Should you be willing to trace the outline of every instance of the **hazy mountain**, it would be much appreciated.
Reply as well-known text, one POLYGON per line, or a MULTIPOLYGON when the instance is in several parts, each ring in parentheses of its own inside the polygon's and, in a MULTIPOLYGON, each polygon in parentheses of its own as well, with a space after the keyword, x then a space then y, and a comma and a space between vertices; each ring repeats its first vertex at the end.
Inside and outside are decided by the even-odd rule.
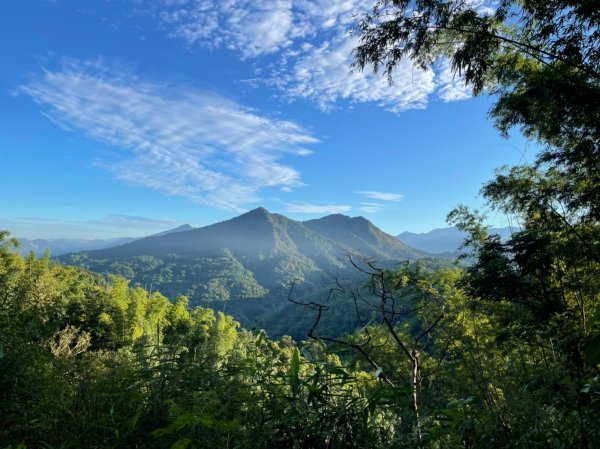
POLYGON ((175 228, 164 231, 154 234, 151 235, 156 236, 161 236, 165 235, 179 232, 188 231, 194 229, 191 225, 187 224, 183 224, 175 228))
POLYGON ((352 218, 341 214, 334 214, 318 219, 302 222, 307 228, 332 240, 339 244, 351 249, 357 253, 365 255, 387 259, 396 259, 404 257, 409 257, 413 258, 422 255, 407 246, 396 238, 382 231, 369 221, 363 217, 356 217, 352 218))
MULTIPOLYGON (((404 232, 398 235, 398 239, 413 248, 434 254, 451 253, 455 253, 466 238, 467 234, 460 231, 455 227, 435 229, 426 233, 418 233, 404 232)), ((502 228, 491 228, 490 233, 499 235, 504 240, 508 239, 515 228, 507 227, 502 228)))
POLYGON ((391 262, 423 257, 423 253, 410 248, 391 235, 385 233, 363 217, 353 218, 341 215, 332 215, 316 220, 301 222, 258 208, 235 218, 205 227, 163 235, 154 235, 114 247, 63 256, 59 259, 65 263, 83 266, 94 271, 121 275, 147 288, 161 291, 171 297, 184 293, 194 302, 257 298, 278 295, 288 287, 291 281, 298 281, 298 291, 307 291, 322 285, 325 278, 330 279, 337 274, 352 271, 346 259, 349 253, 391 262))
POLYGON ((59 239, 19 239, 20 244, 19 251, 21 254, 26 255, 32 251, 38 256, 42 256, 48 248, 52 256, 59 256, 64 254, 88 250, 102 249, 107 247, 120 245, 136 240, 133 238, 93 239, 74 239, 63 238, 59 239))
MULTIPOLYGON (((20 244, 19 251, 21 254, 26 255, 32 251, 38 256, 42 256, 45 252, 47 248, 52 256, 56 256, 83 251, 96 250, 122 245, 136 240, 136 238, 126 237, 121 238, 101 239, 70 239, 66 238, 56 239, 19 239, 20 244)), ((185 231, 193 229, 190 225, 185 224, 176 228, 168 230, 155 234, 156 236, 185 231)))

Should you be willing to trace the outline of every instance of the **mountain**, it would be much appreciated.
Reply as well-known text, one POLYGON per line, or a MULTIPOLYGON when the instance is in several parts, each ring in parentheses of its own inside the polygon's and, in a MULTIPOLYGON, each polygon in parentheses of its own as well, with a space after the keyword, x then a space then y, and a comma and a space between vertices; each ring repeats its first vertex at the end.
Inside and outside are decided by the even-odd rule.
POLYGON ((192 303, 233 299, 265 298, 270 293, 279 295, 295 280, 300 290, 322 285, 323 279, 351 270, 347 261, 348 254, 370 257, 389 263, 423 257, 424 253, 414 250, 381 230, 364 218, 335 215, 305 222, 296 221, 279 214, 272 214, 262 207, 234 218, 209 226, 161 235, 154 235, 117 246, 58 257, 64 263, 82 266, 101 273, 121 275, 149 289, 157 289, 171 297, 181 294, 189 296, 192 303))
POLYGON ((188 231, 194 229, 191 225, 187 224, 183 224, 175 228, 157 233, 152 235, 153 236, 161 236, 179 232, 188 231))
MULTIPOLYGON (((69 239, 65 238, 57 239, 19 239, 20 244, 19 251, 22 255, 28 255, 32 250, 38 257, 43 255, 47 249, 52 256, 58 256, 70 253, 108 248, 125 244, 135 240, 137 238, 125 237, 123 238, 99 239, 69 239)), ((185 231, 193 229, 189 224, 185 224, 178 227, 155 234, 156 236, 185 231)))
POLYGON ((303 222, 306 227, 314 232, 324 236, 360 254, 385 259, 396 259, 404 257, 413 258, 426 255, 409 247, 394 237, 382 231, 371 222, 363 217, 350 217, 340 214, 334 214, 322 218, 303 222))
MULTIPOLYGON (((340 279, 350 283, 363 284, 366 278, 348 262, 348 255, 377 259, 379 266, 392 268, 402 261, 421 259, 428 254, 413 249, 380 229, 363 217, 350 217, 339 214, 302 222, 259 208, 232 219, 204 227, 142 238, 119 246, 64 255, 57 258, 63 263, 80 266, 99 273, 120 275, 151 291, 159 291, 168 297, 188 296, 192 305, 202 305, 231 314, 249 328, 253 326, 264 328, 272 335, 291 334, 297 338, 304 338, 313 318, 304 309, 285 300, 294 282, 294 297, 321 300, 325 298, 333 280, 340 279)), ((342 311, 331 319, 331 326, 338 331, 351 331, 356 328, 355 318, 342 311)), ((423 259, 430 267, 449 266, 450 262, 440 259, 431 260, 423 259)))
POLYGON ((52 256, 59 256, 64 254, 88 250, 100 249, 125 244, 136 239, 133 238, 94 239, 72 239, 62 238, 60 239, 19 239, 20 245, 18 250, 22 255, 26 255, 33 251, 38 257, 43 255, 47 249, 52 256))
MULTIPOLYGON (((416 249, 432 254, 439 255, 445 253, 455 253, 468 235, 460 231, 455 227, 435 229, 426 233, 419 233, 404 232, 396 236, 399 240, 416 249)), ((507 227, 502 228, 490 228, 490 234, 499 234, 502 240, 507 240, 515 230, 515 228, 507 227)))

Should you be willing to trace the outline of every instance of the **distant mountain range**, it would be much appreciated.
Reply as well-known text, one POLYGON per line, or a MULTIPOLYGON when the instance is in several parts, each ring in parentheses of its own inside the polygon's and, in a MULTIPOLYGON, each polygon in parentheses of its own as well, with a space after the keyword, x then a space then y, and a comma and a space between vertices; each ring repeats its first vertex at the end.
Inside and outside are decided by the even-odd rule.
MULTIPOLYGON (((70 253, 108 248, 125 244, 137 239, 128 236, 123 238, 101 239, 70 239, 66 238, 56 239, 19 239, 20 244, 19 251, 22 255, 28 255, 32 250, 38 257, 43 255, 49 249, 51 256, 58 256, 70 253)), ((193 229, 189 224, 185 224, 176 228, 153 234, 157 236, 166 235, 170 233, 185 231, 193 229)))
MULTIPOLYGON (((455 227, 449 227, 447 228, 435 229, 426 233, 419 233, 403 232, 397 236, 399 240, 413 248, 433 254, 440 255, 449 256, 456 253, 466 237, 466 233, 460 231, 455 227)), ((499 234, 502 240, 506 240, 518 229, 509 227, 492 228, 488 231, 492 234, 499 234)))
MULTIPOLYGON (((396 237, 384 232, 367 219, 336 214, 302 222, 259 208, 232 219, 200 228, 184 225, 146 237, 98 240, 59 239, 55 240, 21 240, 20 252, 42 255, 47 247, 60 263, 78 266, 107 275, 120 275, 152 292, 158 291, 172 299, 180 295, 188 296, 192 305, 208 306, 229 313, 248 327, 264 328, 274 337, 285 334, 304 339, 313 316, 301 307, 286 301, 293 281, 295 298, 324 299, 335 278, 356 285, 364 283, 364 276, 351 266, 348 260, 349 255, 377 260, 380 267, 393 268, 402 262, 420 260, 425 267, 431 269, 451 266, 465 235, 455 228, 438 229, 422 234, 405 232, 396 237)), ((351 332, 358 324, 354 315, 342 307, 323 318, 324 327, 335 333, 351 332)), ((510 228, 491 229, 505 240, 510 234, 510 228)))
MULTIPOLYGON (((448 266, 451 262, 441 259, 428 259, 429 254, 409 247, 392 235, 387 234, 363 217, 350 217, 338 214, 301 222, 258 208, 235 218, 208 226, 146 237, 113 247, 62 255, 57 258, 64 264, 80 266, 100 273, 120 275, 151 291, 159 291, 171 299, 179 295, 189 296, 192 305, 203 305, 227 311, 249 327, 254 323, 275 335, 285 334, 300 335, 310 326, 310 317, 301 308, 286 301, 290 286, 294 282, 294 294, 299 297, 324 298, 332 280, 337 278, 364 283, 364 276, 350 265, 348 255, 376 259, 381 266, 392 268, 402 261, 422 259, 431 267, 448 266)), ((357 325, 351 313, 333 318, 331 324, 337 330, 351 331, 357 325)))
POLYGON ((330 215, 320 219, 301 222, 258 208, 235 218, 205 227, 151 236, 108 248, 59 256, 59 260, 67 264, 83 266, 93 271, 121 275, 147 288, 158 289, 170 297, 185 293, 194 302, 265 297, 278 286, 288 286, 291 281, 298 281, 305 284, 317 283, 328 274, 334 275, 348 269, 347 256, 351 254, 391 262, 425 257, 427 254, 411 248, 392 236, 385 233, 363 217, 352 218, 342 215, 330 215))
MULTIPOLYGON (((349 217, 339 214, 335 214, 318 219, 302 222, 304 226, 331 239, 338 240, 343 237, 339 232, 340 227, 346 229, 349 224, 359 233, 354 233, 347 230, 345 234, 347 240, 342 243, 356 252, 366 254, 389 256, 389 250, 381 248, 386 247, 385 242, 393 247, 392 237, 380 230, 367 220, 361 217, 357 217, 348 222, 349 217), (370 239, 363 240, 357 236, 362 233, 358 228, 366 221, 371 228, 370 239), (377 242, 373 247, 373 242, 377 242)), ((158 237, 179 232, 190 231, 196 229, 187 223, 180 226, 141 238, 128 237, 105 239, 71 239, 67 238, 53 239, 19 239, 20 245, 19 252, 25 256, 32 251, 38 256, 42 256, 47 249, 53 257, 60 256, 65 254, 113 248, 138 240, 150 237, 158 237)), ((450 258, 454 257, 467 235, 454 227, 435 229, 425 233, 404 232, 396 236, 404 245, 416 250, 415 254, 421 256, 434 256, 450 258)), ((505 227, 503 228, 491 228, 490 232, 501 236, 502 240, 508 239, 515 228, 505 227)))

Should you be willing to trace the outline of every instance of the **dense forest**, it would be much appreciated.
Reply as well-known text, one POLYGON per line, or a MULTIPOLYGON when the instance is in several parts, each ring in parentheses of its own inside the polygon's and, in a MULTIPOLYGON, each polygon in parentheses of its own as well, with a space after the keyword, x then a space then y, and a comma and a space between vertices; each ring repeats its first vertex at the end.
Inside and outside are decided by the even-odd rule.
MULTIPOLYGON (((568 272, 541 278, 513 271, 514 283, 505 287, 520 296, 502 297, 501 287, 490 283, 489 276, 510 275, 495 271, 502 258, 498 253, 486 268, 480 263, 463 272, 458 269, 429 272, 408 266, 395 272, 381 270, 367 262, 354 262, 366 279, 362 290, 345 292, 343 284, 331 290, 331 295, 349 298, 364 326, 351 335, 321 335, 318 320, 329 312, 327 299, 296 305, 314 318, 309 340, 297 343, 288 337, 273 341, 265 333, 242 330, 231 317, 200 307, 189 309, 186 296, 170 301, 159 293, 129 287, 126 279, 114 277, 109 282, 95 273, 54 263, 48 258, 24 258, 11 250, 12 241, 4 241, 0 251, 1 312, 0 316, 2 447, 340 447, 544 447, 593 446, 599 437, 600 385, 598 378, 598 346, 592 336, 600 326, 600 311, 596 293, 569 289, 568 272), (532 296, 545 290, 547 296, 532 296)), ((498 243, 490 236, 478 246, 482 262, 498 243)), ((586 275, 587 267, 577 267, 577 276, 586 275)))
MULTIPOLYGON (((139 286, 150 291, 156 290, 171 298, 183 295, 188 296, 190 306, 202 306, 228 312, 247 329, 262 328, 272 337, 291 336, 296 339, 304 339, 311 324, 311 317, 286 300, 291 283, 294 283, 294 294, 297 299, 326 296, 331 284, 337 282, 357 286, 364 280, 348 261, 348 256, 377 258, 379 266, 393 268, 403 261, 410 260, 429 270, 455 266, 452 260, 432 257, 426 253, 412 249, 394 237, 382 231, 364 217, 350 217, 339 214, 332 214, 319 219, 302 222, 258 208, 228 220, 196 229, 143 238, 130 243, 99 250, 62 255, 56 259, 66 265, 78 266, 97 273, 120 276, 129 280, 131 286, 139 286)), ((331 310, 320 324, 331 333, 351 332, 359 325, 359 321, 342 306, 331 310)))
POLYGON ((47 257, 22 257, 13 248, 17 243, 3 233, 0 249, 0 448, 118 448, 129 447, 164 448, 600 448, 600 12, 595 1, 500 1, 492 12, 476 10, 477 1, 381 0, 356 28, 361 44, 355 49, 356 69, 383 68, 391 79, 398 62, 407 57, 426 67, 444 55, 475 93, 490 92, 497 96, 491 115, 502 134, 518 128, 540 144, 540 152, 532 164, 504 168, 481 190, 490 207, 518 222, 518 229, 506 242, 487 231, 483 217, 461 205, 449 214, 449 221, 466 233, 471 262, 467 267, 430 270, 408 262, 392 270, 365 259, 348 260, 363 281, 357 285, 335 284, 310 298, 296 296, 292 287, 285 299, 309 318, 305 341, 270 338, 263 330, 244 330, 231 316, 204 307, 190 307, 187 296, 169 297, 132 286, 122 277, 107 278, 83 268, 60 265, 47 257), (351 333, 322 326, 336 304, 358 323, 351 333))

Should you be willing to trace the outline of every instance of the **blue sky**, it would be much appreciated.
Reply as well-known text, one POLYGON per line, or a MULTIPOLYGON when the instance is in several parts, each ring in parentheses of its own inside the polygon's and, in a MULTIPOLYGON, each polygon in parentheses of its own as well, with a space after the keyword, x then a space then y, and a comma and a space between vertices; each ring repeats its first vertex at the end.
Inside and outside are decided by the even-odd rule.
MULTIPOLYGON (((0 19, 0 148, 3 164, 0 187, 5 194, 0 207, 0 226, 23 238, 140 236, 186 223, 199 226, 221 221, 258 206, 302 220, 337 212, 365 216, 388 233, 421 232, 445 225, 446 214, 460 202, 480 208, 479 189, 500 165, 521 163, 533 157, 534 147, 517 134, 509 140, 501 139, 486 115, 493 98, 472 98, 443 60, 426 72, 406 62, 397 68, 393 86, 371 72, 348 74, 354 40, 347 32, 355 16, 370 6, 373 0, 93 0, 24 0, 5 4, 0 19)), ((503 216, 491 215, 492 224, 504 225, 503 216)))

